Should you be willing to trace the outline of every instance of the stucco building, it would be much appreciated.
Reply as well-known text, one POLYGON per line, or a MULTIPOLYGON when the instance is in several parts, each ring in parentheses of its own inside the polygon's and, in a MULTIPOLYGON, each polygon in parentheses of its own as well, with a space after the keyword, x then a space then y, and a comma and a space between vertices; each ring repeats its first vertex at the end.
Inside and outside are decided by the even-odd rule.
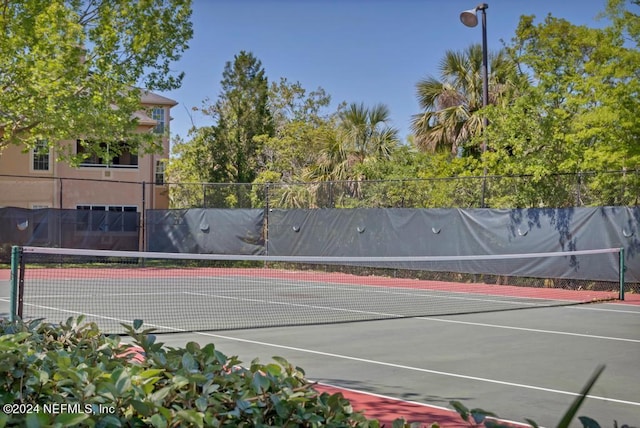
MULTIPOLYGON (((135 211, 139 213, 146 209, 168 209, 168 194, 164 181, 164 167, 169 155, 169 137, 170 111, 178 102, 151 92, 144 92, 141 101, 145 108, 135 114, 138 120, 138 132, 154 132, 162 142, 162 153, 137 156, 125 150, 121 155, 108 162, 96 157, 89 158, 76 168, 62 162, 55 162, 56 154, 53 149, 43 152, 34 150, 24 153, 22 147, 11 145, 0 152, 0 207, 81 209, 112 212, 135 211)), ((72 145, 75 153, 83 151, 81 140, 61 142, 72 145)))

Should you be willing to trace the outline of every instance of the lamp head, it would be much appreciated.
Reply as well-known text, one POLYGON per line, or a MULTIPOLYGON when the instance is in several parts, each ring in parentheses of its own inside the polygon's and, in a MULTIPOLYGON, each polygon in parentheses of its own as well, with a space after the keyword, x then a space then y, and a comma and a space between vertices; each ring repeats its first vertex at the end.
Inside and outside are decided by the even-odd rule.
POLYGON ((478 22, 477 14, 477 10, 476 8, 464 11, 460 14, 460 19, 463 24, 468 27, 473 27, 477 26, 478 22))
POLYGON ((464 11, 460 14, 460 19, 463 24, 468 27, 473 27, 477 26, 478 22, 477 12, 480 10, 484 12, 488 8, 488 4, 484 3, 481 3, 473 9, 468 10, 464 11))

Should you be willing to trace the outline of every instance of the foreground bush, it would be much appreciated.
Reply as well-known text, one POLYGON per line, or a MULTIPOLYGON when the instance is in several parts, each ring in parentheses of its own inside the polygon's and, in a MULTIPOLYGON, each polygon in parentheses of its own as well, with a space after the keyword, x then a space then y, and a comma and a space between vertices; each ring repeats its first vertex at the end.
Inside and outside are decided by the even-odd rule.
POLYGON ((190 342, 183 350, 164 347, 147 331, 140 331, 140 323, 128 328, 135 345, 122 344, 119 337, 108 337, 101 334, 95 324, 83 324, 82 318, 57 326, 39 322, 10 324, 5 321, 0 325, 0 352, 2 369, 0 375, 0 402, 15 404, 0 414, 0 425, 33 426, 71 426, 79 424, 89 426, 174 426, 249 427, 272 426, 307 427, 379 427, 379 421, 366 419, 361 413, 354 412, 349 402, 339 394, 318 394, 304 376, 304 372, 281 358, 274 358, 275 363, 263 365, 254 360, 249 367, 242 367, 236 357, 228 357, 209 344, 203 347, 190 342), (141 347, 145 358, 136 358, 141 347))

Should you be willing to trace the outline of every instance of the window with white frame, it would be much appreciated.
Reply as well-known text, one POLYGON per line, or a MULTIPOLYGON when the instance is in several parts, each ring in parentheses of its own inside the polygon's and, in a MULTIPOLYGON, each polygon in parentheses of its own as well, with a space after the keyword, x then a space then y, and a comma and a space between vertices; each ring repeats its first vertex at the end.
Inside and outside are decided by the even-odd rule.
POLYGON ((165 181, 165 172, 166 164, 165 160, 158 160, 156 161, 155 178, 155 184, 158 185, 164 185, 165 181))
POLYGON ((43 140, 38 140, 35 146, 32 151, 32 167, 34 171, 50 171, 50 150, 49 146, 47 142, 43 140))
POLYGON ((163 134, 165 130, 165 109, 161 107, 157 107, 152 109, 152 117, 157 123, 154 129, 154 133, 163 134))
POLYGON ((97 205, 77 205, 76 230, 81 231, 112 232, 136 232, 138 223, 137 206, 97 205))

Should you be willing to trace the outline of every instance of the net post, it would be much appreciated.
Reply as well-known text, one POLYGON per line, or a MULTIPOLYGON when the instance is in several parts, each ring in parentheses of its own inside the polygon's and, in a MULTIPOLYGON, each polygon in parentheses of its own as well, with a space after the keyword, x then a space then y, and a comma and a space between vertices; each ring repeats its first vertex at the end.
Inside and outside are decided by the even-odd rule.
POLYGON ((10 282, 11 286, 10 297, 10 322, 14 322, 17 321, 18 303, 18 297, 19 271, 19 267, 21 256, 22 251, 20 247, 16 246, 12 246, 11 255, 11 278, 10 282))
POLYGON ((619 260, 619 279, 620 285, 619 292, 619 300, 623 301, 624 299, 625 276, 625 270, 626 268, 624 258, 624 254, 625 252, 624 247, 621 247, 618 254, 619 260))
POLYGON ((17 316, 21 319, 23 319, 24 282, 25 270, 25 260, 23 248, 21 246, 20 251, 18 275, 18 290, 17 297, 18 295, 17 306, 17 316))

